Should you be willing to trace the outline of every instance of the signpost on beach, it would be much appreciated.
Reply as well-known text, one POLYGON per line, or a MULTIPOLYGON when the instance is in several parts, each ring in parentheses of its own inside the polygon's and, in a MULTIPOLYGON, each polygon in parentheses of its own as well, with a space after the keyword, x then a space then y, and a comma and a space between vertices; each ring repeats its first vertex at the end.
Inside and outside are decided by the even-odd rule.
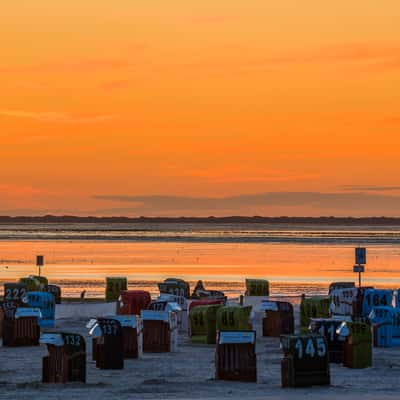
POLYGON ((41 267, 44 266, 44 256, 42 255, 37 255, 36 258, 36 264, 39 270, 39 276, 41 276, 41 267))
POLYGON ((355 264, 353 268, 353 272, 359 274, 359 287, 361 287, 361 274, 365 271, 366 257, 366 248, 358 247, 359 248, 355 248, 355 264))

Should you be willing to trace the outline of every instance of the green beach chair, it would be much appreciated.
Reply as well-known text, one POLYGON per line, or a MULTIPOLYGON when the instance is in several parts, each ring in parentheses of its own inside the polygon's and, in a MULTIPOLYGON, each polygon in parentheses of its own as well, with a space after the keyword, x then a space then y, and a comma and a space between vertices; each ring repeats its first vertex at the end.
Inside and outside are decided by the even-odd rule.
POLYGON ((246 279, 246 291, 245 295, 248 296, 269 296, 269 283, 267 280, 259 279, 246 279))
POLYGON ((367 368, 372 366, 372 346, 373 342, 372 337, 372 329, 370 325, 360 322, 344 322, 338 329, 339 335, 344 335, 346 339, 344 346, 344 361, 343 365, 348 368, 359 369, 367 368))
POLYGON ((249 321, 250 315, 252 308, 251 306, 242 307, 234 306, 224 306, 218 310, 217 317, 217 331, 243 331, 251 329, 249 321))
POLYGON ((43 277, 35 276, 31 275, 33 276, 23 277, 25 278, 20 278, 19 283, 25 285, 27 292, 38 291, 44 291, 47 286, 48 282, 47 278, 43 277))
POLYGON ((117 301, 119 298, 121 291, 126 290, 127 290, 127 278, 123 277, 106 277, 106 290, 105 295, 106 301, 117 301))
POLYGON ((330 297, 315 297, 307 298, 303 295, 300 307, 300 324, 302 332, 307 333, 311 320, 311 318, 329 318, 330 314, 330 297))
POLYGON ((219 305, 210 305, 198 306, 192 309, 189 315, 191 330, 191 339, 192 343, 203 344, 216 344, 216 323, 218 310, 223 306, 218 304, 219 305))

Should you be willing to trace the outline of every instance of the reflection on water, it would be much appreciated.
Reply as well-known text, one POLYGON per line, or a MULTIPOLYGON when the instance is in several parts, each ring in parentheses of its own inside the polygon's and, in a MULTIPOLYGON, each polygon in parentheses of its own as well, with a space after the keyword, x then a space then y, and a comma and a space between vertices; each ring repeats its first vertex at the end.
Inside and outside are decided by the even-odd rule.
MULTIPOLYGON (((232 297, 243 293, 243 285, 245 277, 262 277, 271 280, 274 294, 296 294, 304 292, 324 293, 329 282, 336 280, 356 280, 352 268, 354 261, 354 245, 331 244, 251 243, 190 243, 90 241, 21 241, 9 240, 0 242, 0 282, 13 281, 22 276, 37 272, 34 263, 36 254, 43 254, 45 258, 45 266, 42 273, 55 283, 61 283, 65 294, 75 296, 86 288, 88 296, 102 296, 104 292, 103 282, 106 276, 128 276, 131 288, 138 287, 157 293, 156 282, 167 277, 175 276, 190 280, 193 286, 197 279, 208 281, 210 289, 223 290, 232 297)), ((400 285, 400 248, 396 245, 375 245, 368 246, 368 262, 364 276, 365 282, 395 288, 400 285)))

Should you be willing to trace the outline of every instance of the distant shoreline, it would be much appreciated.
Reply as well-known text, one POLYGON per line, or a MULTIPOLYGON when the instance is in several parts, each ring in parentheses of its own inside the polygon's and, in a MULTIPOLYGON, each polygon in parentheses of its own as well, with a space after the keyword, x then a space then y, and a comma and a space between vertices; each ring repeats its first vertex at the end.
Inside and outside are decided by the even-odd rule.
POLYGON ((174 223, 191 224, 195 223, 218 224, 240 223, 269 224, 291 224, 338 225, 382 225, 393 226, 400 225, 400 217, 303 217, 266 217, 256 216, 252 217, 240 216, 218 217, 99 217, 89 216, 85 217, 73 216, 62 216, 47 215, 43 216, 17 216, 13 217, 9 216, 0 216, 0 224, 47 223, 174 223))

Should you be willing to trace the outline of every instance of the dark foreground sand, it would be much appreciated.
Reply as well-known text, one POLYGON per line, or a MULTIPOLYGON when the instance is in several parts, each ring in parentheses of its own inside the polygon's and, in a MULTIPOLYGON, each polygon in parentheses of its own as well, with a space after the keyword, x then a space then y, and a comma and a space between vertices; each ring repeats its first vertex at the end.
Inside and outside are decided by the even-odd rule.
POLYGON ((162 354, 145 354, 143 360, 125 360, 125 369, 120 371, 105 371, 97 370, 91 358, 91 348, 85 325, 86 321, 73 321, 65 320, 57 323, 59 328, 82 333, 87 337, 88 350, 87 375, 87 384, 49 385, 41 385, 41 366, 42 358, 46 353, 45 346, 30 348, 0 348, 0 399, 80 399, 206 399, 337 399, 398 399, 400 395, 400 348, 374 349, 374 367, 364 370, 352 370, 331 364, 332 386, 323 388, 317 387, 302 389, 281 389, 280 384, 280 365, 281 353, 278 339, 259 338, 257 342, 258 372, 258 384, 214 381, 214 346, 202 345, 192 345, 187 337, 180 335, 180 348, 178 353, 162 354))

